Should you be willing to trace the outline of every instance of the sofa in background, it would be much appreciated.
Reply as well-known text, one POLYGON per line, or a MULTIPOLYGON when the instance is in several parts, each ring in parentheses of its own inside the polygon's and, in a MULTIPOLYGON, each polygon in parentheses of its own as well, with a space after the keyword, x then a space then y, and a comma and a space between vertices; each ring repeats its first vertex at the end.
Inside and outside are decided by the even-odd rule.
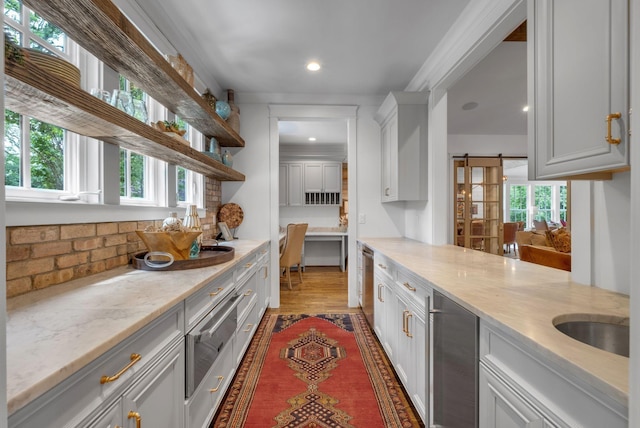
POLYGON ((516 231, 516 241, 520 257, 520 260, 560 269, 567 271, 571 271, 571 262, 570 243, 567 245, 566 239, 558 240, 554 238, 560 233, 565 239, 568 234, 570 240, 570 234, 566 231, 549 231, 545 232, 537 231, 516 231), (558 248, 563 251, 558 251, 558 248))

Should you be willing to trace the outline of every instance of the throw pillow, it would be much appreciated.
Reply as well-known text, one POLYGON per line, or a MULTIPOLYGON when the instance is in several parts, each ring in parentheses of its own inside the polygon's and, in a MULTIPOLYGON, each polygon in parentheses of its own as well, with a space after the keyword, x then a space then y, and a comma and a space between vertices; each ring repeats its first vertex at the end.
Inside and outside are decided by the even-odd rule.
POLYGON ((571 253, 571 236, 569 231, 564 228, 560 228, 553 231, 548 231, 547 236, 551 241, 552 245, 557 251, 565 253, 571 253))
POLYGON ((531 240, 531 245, 540 246, 552 246, 551 241, 550 243, 545 235, 545 234, 533 232, 531 235, 530 242, 531 240))

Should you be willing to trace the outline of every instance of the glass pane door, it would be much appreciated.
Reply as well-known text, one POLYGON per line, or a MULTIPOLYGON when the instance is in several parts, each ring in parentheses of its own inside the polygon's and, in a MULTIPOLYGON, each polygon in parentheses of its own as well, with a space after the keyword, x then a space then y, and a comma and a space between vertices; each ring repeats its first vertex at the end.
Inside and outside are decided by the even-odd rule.
POLYGON ((455 216, 455 234, 454 241, 456 245, 501 255, 503 254, 502 199, 503 184, 502 163, 501 158, 465 158, 467 159, 454 162, 455 216))

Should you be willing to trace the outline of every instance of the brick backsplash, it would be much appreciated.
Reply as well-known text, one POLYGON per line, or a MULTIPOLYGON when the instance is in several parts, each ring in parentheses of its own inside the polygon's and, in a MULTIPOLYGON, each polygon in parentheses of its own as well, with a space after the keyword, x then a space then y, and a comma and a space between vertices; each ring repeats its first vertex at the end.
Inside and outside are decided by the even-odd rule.
MULTIPOLYGON (((134 254, 147 249, 135 232, 148 226, 160 227, 163 219, 151 221, 138 221, 32 226, 6 227, 6 294, 8 298, 126 265, 134 254)), ((210 239, 218 233, 215 220, 221 201, 221 186, 218 180, 206 179, 206 216, 201 219, 204 239, 210 239)))

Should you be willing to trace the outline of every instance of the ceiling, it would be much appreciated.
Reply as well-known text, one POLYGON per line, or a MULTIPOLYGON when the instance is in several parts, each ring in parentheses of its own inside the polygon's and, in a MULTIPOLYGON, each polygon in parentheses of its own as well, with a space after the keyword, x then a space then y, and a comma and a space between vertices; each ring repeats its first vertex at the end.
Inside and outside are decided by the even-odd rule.
MULTIPOLYGON (((206 87, 233 88, 241 101, 242 93, 315 94, 342 94, 372 96, 383 96, 393 90, 403 91, 470 0, 403 0, 399 2, 384 0, 268 0, 223 1, 219 0, 183 0, 177 8, 175 0, 130 0, 138 4, 149 21, 145 24, 155 26, 185 58, 206 87), (321 70, 312 74, 304 66, 310 60, 317 60, 322 66, 321 70)), ((526 116, 520 111, 526 100, 526 42, 505 42, 471 72, 462 78, 449 93, 449 132, 465 134, 526 134, 526 116), (472 110, 462 110, 462 104, 477 102, 479 106, 472 110)), ((340 124, 299 122, 283 125, 281 138, 284 144, 294 144, 294 139, 307 143, 308 136, 316 136, 318 143, 336 144, 336 132, 346 130, 340 124)), ((342 139, 346 143, 346 132, 342 132, 342 139)))

